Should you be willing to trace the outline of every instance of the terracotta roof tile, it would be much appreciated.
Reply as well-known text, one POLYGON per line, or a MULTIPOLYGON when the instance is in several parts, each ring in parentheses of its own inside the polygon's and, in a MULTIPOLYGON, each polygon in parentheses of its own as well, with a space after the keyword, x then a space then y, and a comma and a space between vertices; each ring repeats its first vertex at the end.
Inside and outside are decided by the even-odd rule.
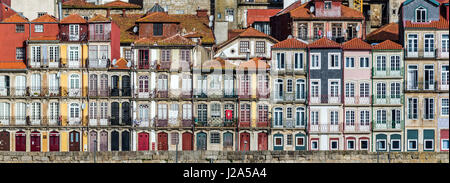
POLYGON ((127 70, 131 68, 127 67, 127 65, 128 61, 124 58, 121 58, 117 60, 115 65, 112 65, 111 63, 110 69, 114 69, 127 70))
POLYGON ((10 61, 12 62, 4 61, 0 61, 0 69, 9 69, 7 70, 12 69, 10 70, 17 69, 26 69, 26 66, 24 62, 22 61, 10 61))
POLYGON ((245 29, 245 31, 244 31, 238 35, 230 39, 230 38, 226 41, 217 46, 217 48, 220 48, 224 46, 238 38, 244 37, 245 38, 267 38, 271 40, 276 43, 278 43, 278 40, 277 40, 271 36, 268 35, 257 30, 252 27, 248 27, 250 28, 245 29))
POLYGON ((399 50, 403 49, 402 45, 401 45, 390 40, 386 40, 382 42, 373 46, 373 49, 376 50, 388 50, 399 49, 399 50))
POLYGON ((245 29, 229 29, 228 32, 228 39, 232 39, 237 36, 241 33, 245 31, 245 29))
POLYGON ((115 0, 117 1, 114 1, 107 3, 101 6, 113 8, 115 7, 120 8, 140 8, 140 6, 135 4, 124 2, 119 0, 115 0))
POLYGON ((150 22, 167 23, 179 23, 179 21, 171 16, 164 12, 154 12, 152 13, 151 13, 142 18, 139 19, 135 22, 141 23, 146 22, 150 22))
POLYGON ((279 42, 272 46, 272 48, 307 48, 308 45, 305 43, 297 39, 293 38, 289 38, 283 41, 279 42))
POLYGON ((178 34, 177 34, 170 37, 164 39, 162 38, 142 38, 136 41, 135 40, 135 45, 145 45, 149 46, 154 45, 163 46, 161 45, 168 46, 186 46, 195 45, 195 43, 189 39, 182 36, 178 34))
POLYGON ((96 7, 96 5, 92 3, 88 3, 84 0, 70 0, 72 1, 67 1, 62 4, 63 6, 63 8, 71 8, 69 7, 76 8, 91 8, 96 7))
POLYGON ((366 36, 366 40, 373 41, 387 40, 387 39, 395 41, 398 41, 399 39, 399 25, 396 23, 391 23, 386 25, 385 25, 373 31, 366 36))
POLYGON ((202 63, 201 68, 203 69, 201 70, 213 69, 235 69, 236 67, 235 65, 221 58, 214 58, 216 59, 205 61, 207 62, 202 63))
POLYGON ((290 13, 290 16, 295 19, 322 19, 343 20, 362 20, 364 19, 364 15, 360 12, 358 11, 343 5, 339 6, 341 7, 341 16, 337 17, 317 17, 309 10, 311 6, 315 3, 311 1, 306 3, 302 4, 299 2, 293 4, 285 9, 281 11, 277 15, 285 14, 286 13, 290 13))
POLYGON ((440 16, 440 17, 439 21, 435 21, 422 23, 423 22, 418 23, 409 21, 405 21, 405 25, 403 25, 407 28, 428 28, 445 29, 449 29, 449 21, 444 18, 445 17, 440 16))
POLYGON ((249 26, 255 22, 268 22, 270 21, 270 17, 273 16, 278 13, 281 9, 248 9, 247 12, 247 26, 249 26))
POLYGON ((75 24, 82 23, 87 23, 87 21, 79 15, 77 14, 72 14, 64 18, 59 22, 62 24, 66 24, 77 23, 75 24))
POLYGON ((45 14, 33 20, 32 22, 52 22, 57 23, 58 21, 58 19, 53 16, 52 16, 48 14, 45 14))
POLYGON ((16 14, 13 15, 3 20, 3 22, 12 22, 10 23, 17 22, 28 22, 28 19, 16 13, 16 14))
POLYGON ((84 1, 86 0, 73 0, 62 3, 63 7, 63 8, 67 8, 82 9, 105 9, 109 8, 114 9, 139 9, 142 8, 138 5, 121 1, 118 0, 101 5, 96 5, 93 3, 89 3, 84 1))
POLYGON ((340 44, 336 42, 326 38, 327 37, 324 37, 320 39, 315 41, 307 46, 310 48, 341 48, 341 46, 340 44))
POLYGON ((142 17, 142 14, 127 14, 124 16, 116 14, 112 14, 111 16, 112 20, 115 23, 119 26, 120 30, 120 42, 123 43, 131 43, 137 40, 138 39, 138 35, 137 35, 132 31, 134 26, 136 25, 135 22, 138 19, 142 17))
POLYGON ((241 63, 238 67, 239 70, 262 70, 269 69, 270 67, 270 65, 266 62, 261 60, 261 58, 256 57, 254 58, 253 58, 248 61, 241 63))
POLYGON ((342 49, 347 50, 371 50, 372 48, 372 46, 359 38, 353 38, 353 39, 342 44, 342 49))
POLYGON ((111 22, 111 19, 109 18, 107 18, 100 14, 97 15, 92 18, 87 21, 89 22, 111 22))

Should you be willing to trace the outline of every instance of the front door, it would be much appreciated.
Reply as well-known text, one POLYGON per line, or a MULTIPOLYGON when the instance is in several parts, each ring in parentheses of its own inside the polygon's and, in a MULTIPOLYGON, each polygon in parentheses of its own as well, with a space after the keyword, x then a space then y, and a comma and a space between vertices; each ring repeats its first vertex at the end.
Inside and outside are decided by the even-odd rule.
POLYGON ((39 152, 41 149, 41 136, 39 132, 32 132, 30 135, 31 148, 30 149, 31 152, 39 152))
POLYGON ((243 151, 249 151, 250 149, 250 134, 246 132, 240 134, 240 150, 243 151))
POLYGON ((119 151, 119 132, 115 131, 111 132, 111 151, 119 151))
POLYGON ((75 131, 73 131, 69 133, 69 151, 80 151, 80 133, 75 131))
POLYGON ((97 132, 93 131, 91 131, 90 134, 89 147, 89 151, 91 152, 98 151, 97 146, 97 132))
POLYGON ((182 134, 182 148, 183 152, 185 150, 193 150, 193 146, 192 141, 193 137, 192 133, 186 132, 182 134))
POLYGON ((121 135, 122 135, 122 151, 130 151, 130 133, 127 131, 123 131, 121 135))
POLYGON ((117 76, 112 76, 111 79, 111 96, 119 96, 119 77, 117 76))
POLYGON ((149 149, 149 134, 145 132, 142 132, 138 134, 138 151, 148 151, 149 149))
POLYGON ((108 132, 104 131, 103 130, 100 134, 100 151, 108 151, 108 132))
POLYGON ((9 151, 10 149, 10 136, 9 132, 5 131, 1 131, 3 132, 0 132, 0 151, 9 151))
POLYGON ((197 150, 207 150, 207 140, 206 133, 198 133, 197 136, 197 150))
POLYGON ((26 136, 25 132, 21 131, 17 132, 16 131, 15 137, 16 135, 16 141, 15 145, 16 147, 16 151, 24 151, 25 153, 26 149, 26 136))
POLYGON ((131 88, 130 77, 128 76, 122 76, 122 96, 131 96, 131 88))
POLYGON ((168 134, 163 132, 159 132, 161 133, 158 133, 158 150, 162 150, 167 151, 168 149, 168 134))
POLYGON ((52 132, 50 132, 49 136, 50 136, 49 138, 50 142, 50 146, 49 150, 52 152, 58 152, 59 150, 60 145, 58 144, 60 144, 59 133, 54 131, 52 132))
POLYGON ((266 133, 259 133, 258 136, 258 150, 262 151, 263 150, 267 150, 268 148, 268 138, 266 133))

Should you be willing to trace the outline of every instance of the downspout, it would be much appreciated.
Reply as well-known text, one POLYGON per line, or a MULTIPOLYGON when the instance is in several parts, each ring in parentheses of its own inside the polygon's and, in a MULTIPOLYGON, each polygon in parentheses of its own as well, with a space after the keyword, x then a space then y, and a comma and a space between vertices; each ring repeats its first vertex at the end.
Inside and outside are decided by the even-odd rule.
MULTIPOLYGON (((371 89, 372 97, 370 103, 371 101, 371 118, 372 123, 371 125, 372 127, 371 132, 372 130, 371 136, 372 134, 371 142, 372 140, 371 144, 374 145, 373 143, 374 139, 374 118, 373 120, 374 115, 373 112, 374 114, 373 103, 374 99, 373 92, 374 85, 372 84, 374 84, 373 80, 374 68, 374 59, 373 61, 374 55, 373 55, 374 53, 372 49, 371 53, 372 59, 371 58, 372 63, 371 76, 372 77, 371 80, 372 86, 371 84, 371 89)), ((376 145, 375 146, 376 148, 376 145)))
MULTIPOLYGON (((305 60, 306 64, 307 69, 308 67, 308 72, 305 72, 305 76, 307 81, 306 84, 308 89, 307 91, 305 86, 307 100, 306 98, 305 112, 309 115, 305 115, 306 121, 310 121, 309 120, 310 113, 308 109, 309 105, 309 101, 310 99, 308 91, 310 91, 309 88, 310 87, 309 80, 309 59, 310 55, 309 46, 305 55, 307 56, 305 60)), ((306 143, 309 144, 311 143, 307 143, 308 142, 309 128, 308 122, 306 122, 305 125, 305 136, 306 143)), ((305 151, 309 150, 307 149, 308 145, 305 145, 305 151)))
POLYGON ((344 78, 345 75, 344 70, 345 68, 344 63, 345 55, 343 49, 342 50, 342 57, 341 61, 342 73, 342 79, 341 83, 343 84, 341 88, 341 99, 343 106, 343 126, 342 130, 343 136, 344 150, 347 150, 347 146, 345 145, 346 139, 345 135, 346 117, 345 105, 344 90, 345 85, 344 78))
MULTIPOLYGON (((310 95, 308 95, 307 98, 307 102, 308 118, 308 122, 306 126, 305 129, 308 129, 304 131, 306 131, 306 135, 308 139, 311 140, 309 132, 310 130, 310 125, 308 125, 310 122, 311 124, 310 117, 311 113, 310 108, 310 95)), ((307 66, 308 70, 307 74, 308 88, 309 88, 308 91, 310 91, 311 90, 310 85, 310 69, 309 62, 307 62, 307 66)), ((307 47, 307 56, 308 56, 307 60, 310 60, 310 47, 307 47)), ((311 150, 311 142, 309 140, 309 143, 308 144, 309 150, 311 150)))
MULTIPOLYGON (((402 127, 403 133, 403 151, 405 151, 407 146, 406 141, 406 107, 405 103, 406 103, 405 89, 406 81, 405 77, 406 73, 405 63, 404 56, 405 55, 403 51, 403 63, 402 61, 403 69, 403 98, 403 115, 404 115, 402 127)), ((402 50, 404 50, 403 48, 402 50)))

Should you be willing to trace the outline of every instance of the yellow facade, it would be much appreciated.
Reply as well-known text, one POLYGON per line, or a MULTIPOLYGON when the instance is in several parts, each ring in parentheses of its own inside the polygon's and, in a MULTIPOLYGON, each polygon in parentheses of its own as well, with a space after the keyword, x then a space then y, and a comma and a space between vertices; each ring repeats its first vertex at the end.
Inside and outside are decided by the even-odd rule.
POLYGON ((48 137, 49 139, 48 134, 48 132, 42 132, 42 141, 41 148, 42 152, 47 152, 48 150, 48 137))
POLYGON ((68 141, 69 143, 68 136, 68 132, 61 132, 60 138, 61 150, 60 148, 61 152, 68 152, 69 148, 67 147, 69 146, 68 141))

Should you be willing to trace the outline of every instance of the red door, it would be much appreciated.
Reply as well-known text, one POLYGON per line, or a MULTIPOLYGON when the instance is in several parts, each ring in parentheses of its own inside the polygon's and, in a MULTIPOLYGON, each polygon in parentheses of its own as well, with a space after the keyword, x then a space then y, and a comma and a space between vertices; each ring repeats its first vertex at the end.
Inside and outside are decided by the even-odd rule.
POLYGON ((240 150, 243 151, 249 151, 250 149, 250 134, 246 132, 240 134, 240 150))
POLYGON ((259 133, 258 136, 258 150, 260 151, 264 150, 268 150, 268 137, 266 133, 259 133))
POLYGON ((26 151, 26 136, 25 132, 21 131, 17 132, 16 133, 16 142, 15 147, 16 145, 16 151, 26 151))
POLYGON ((69 133, 69 151, 80 151, 80 133, 75 131, 73 131, 69 133))
POLYGON ((168 134, 163 132, 159 132, 161 133, 158 133, 158 150, 162 150, 167 151, 168 149, 168 134))
POLYGON ((182 134, 182 149, 183 151, 188 150, 193 150, 193 134, 188 132, 186 132, 182 134))
POLYGON ((4 131, 0 132, 0 151, 10 151, 10 135, 8 131, 4 131))
POLYGON ((52 152, 54 151, 58 152, 59 150, 60 145, 58 144, 60 144, 60 140, 59 133, 55 131, 51 132, 50 132, 49 136, 51 137, 49 137, 50 143, 50 149, 48 149, 52 152))
POLYGON ((40 140, 41 142, 41 137, 40 132, 32 132, 30 135, 31 148, 30 149, 31 152, 39 152, 41 149, 41 145, 40 140))
POLYGON ((138 134, 138 151, 148 151, 149 149, 149 134, 145 132, 142 132, 138 134))

